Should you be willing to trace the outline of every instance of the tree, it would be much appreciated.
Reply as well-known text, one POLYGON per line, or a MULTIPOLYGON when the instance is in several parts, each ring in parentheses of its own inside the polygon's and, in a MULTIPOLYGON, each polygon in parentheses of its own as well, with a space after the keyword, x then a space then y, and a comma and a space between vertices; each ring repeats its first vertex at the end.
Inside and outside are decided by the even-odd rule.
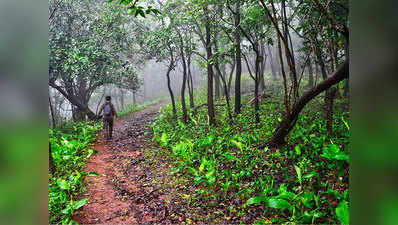
POLYGON ((205 2, 203 2, 203 6, 205 21, 205 32, 206 40, 205 42, 206 46, 205 46, 207 58, 207 102, 209 121, 210 125, 215 125, 215 116, 213 98, 213 76, 214 76, 212 64, 211 60, 212 60, 213 55, 211 45, 210 17, 210 13, 208 8, 208 4, 205 2))
POLYGON ((237 0, 235 4, 235 9, 233 13, 234 15, 234 23, 235 29, 234 33, 236 50, 235 51, 236 70, 235 79, 235 113, 237 114, 241 112, 241 84, 242 64, 241 49, 241 45, 240 28, 239 30, 240 22, 240 8, 241 0, 237 0))
POLYGON ((267 20, 263 10, 260 8, 261 6, 257 4, 252 4, 254 5, 249 5, 246 9, 244 16, 245 19, 242 21, 239 27, 242 33, 251 44, 251 50, 253 50, 255 54, 254 65, 254 76, 251 72, 250 68, 250 64, 245 54, 244 57, 251 77, 254 81, 254 101, 255 115, 256 123, 260 123, 259 110, 259 85, 261 81, 262 72, 261 67, 265 60, 265 56, 263 48, 263 39, 266 38, 269 31, 269 20, 267 20))
POLYGON ((105 84, 115 84, 121 87, 132 89, 138 89, 139 83, 137 76, 135 72, 136 66, 140 64, 139 56, 136 58, 132 56, 133 49, 131 44, 132 38, 127 35, 128 31, 121 25, 126 22, 123 18, 121 10, 98 3, 94 5, 81 2, 60 1, 50 24, 49 73, 49 85, 61 93, 73 106, 73 113, 74 119, 83 119, 86 115, 91 119, 97 118, 95 114, 87 105, 94 91, 99 87, 105 84))
MULTIPOLYGON (((273 0, 270 0, 270 6, 272 10, 270 10, 263 0, 259 0, 268 16, 271 20, 277 33, 278 46, 279 50, 279 55, 284 83, 285 99, 286 115, 279 125, 268 143, 270 146, 277 146, 283 144, 285 138, 294 126, 302 109, 304 108, 306 104, 320 93, 329 89, 329 88, 343 80, 348 78, 349 74, 349 60, 347 57, 344 61, 329 77, 299 97, 298 90, 300 82, 297 82, 297 76, 294 64, 294 58, 293 51, 289 42, 290 37, 288 30, 288 22, 285 7, 284 0, 281 3, 281 21, 282 27, 281 29, 278 23, 278 18, 276 12, 276 8, 273 0), (293 81, 290 90, 293 90, 293 103, 291 106, 290 97, 290 91, 288 93, 286 81, 286 76, 284 72, 283 61, 283 57, 281 49, 281 42, 282 40, 285 51, 285 55, 293 81)), ((317 0, 313 0, 317 9, 327 20, 333 29, 337 31, 346 38, 348 38, 348 28, 344 25, 338 24, 334 18, 317 0)), ((318 30, 313 30, 310 32, 318 32, 318 30)))

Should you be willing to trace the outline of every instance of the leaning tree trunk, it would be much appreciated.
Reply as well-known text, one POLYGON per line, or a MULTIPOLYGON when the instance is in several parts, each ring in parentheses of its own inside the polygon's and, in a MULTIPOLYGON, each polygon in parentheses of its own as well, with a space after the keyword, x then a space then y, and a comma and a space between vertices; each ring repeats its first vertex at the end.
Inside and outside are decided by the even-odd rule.
MULTIPOLYGON (((71 95, 69 94, 59 86, 52 82, 49 82, 49 85, 54 88, 62 94, 72 105, 72 106, 78 109, 78 112, 84 114, 88 116, 88 118, 93 120, 96 119, 96 114, 89 109, 88 104, 82 103, 75 95, 71 95)), ((74 112, 77 113, 77 111, 74 112)))
POLYGON ((306 104, 318 95, 332 86, 349 77, 349 63, 347 59, 337 70, 326 79, 313 88, 302 95, 294 105, 292 109, 291 108, 291 113, 286 116, 278 126, 275 132, 269 141, 268 145, 273 146, 277 146, 283 144, 285 138, 289 133, 294 126, 302 109, 306 106, 306 104))

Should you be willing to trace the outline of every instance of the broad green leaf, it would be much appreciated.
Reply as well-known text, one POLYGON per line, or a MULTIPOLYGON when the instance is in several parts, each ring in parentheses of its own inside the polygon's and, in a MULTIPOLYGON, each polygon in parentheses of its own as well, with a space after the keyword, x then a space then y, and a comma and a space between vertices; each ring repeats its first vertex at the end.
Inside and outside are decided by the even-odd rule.
POLYGON ((247 200, 248 201, 244 204, 247 205, 256 204, 262 202, 263 202, 267 199, 266 198, 265 196, 255 196, 257 197, 253 197, 247 200))
POLYGON ((291 204, 287 201, 283 199, 272 198, 268 198, 266 202, 269 207, 279 209, 289 209, 289 211, 292 207, 291 204))
POLYGON ((345 153, 340 151, 340 147, 334 144, 330 144, 329 146, 324 146, 323 149, 323 153, 319 156, 326 158, 330 160, 340 160, 349 161, 349 155, 345 153))
POLYGON ((291 192, 284 192, 282 193, 277 196, 276 197, 276 198, 281 199, 285 199, 290 200, 296 197, 296 194, 295 194, 291 192))
POLYGON ((341 224, 349 224, 349 210, 348 203, 347 201, 343 201, 337 206, 336 211, 337 218, 339 219, 339 220, 341 224))

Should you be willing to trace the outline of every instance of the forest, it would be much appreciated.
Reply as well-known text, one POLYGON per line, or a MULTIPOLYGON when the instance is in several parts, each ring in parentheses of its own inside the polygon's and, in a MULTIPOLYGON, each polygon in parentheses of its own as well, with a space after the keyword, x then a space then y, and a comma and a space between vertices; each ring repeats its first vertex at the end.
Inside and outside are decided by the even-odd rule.
POLYGON ((49 137, 48 206, 49 224, 349 224, 350 195, 349 191, 350 143, 350 100, 349 69, 350 29, 348 0, 96 0, 49 0, 49 57, 48 98, 49 137), (111 98, 113 135, 108 131, 109 125, 106 115, 108 98, 111 98))

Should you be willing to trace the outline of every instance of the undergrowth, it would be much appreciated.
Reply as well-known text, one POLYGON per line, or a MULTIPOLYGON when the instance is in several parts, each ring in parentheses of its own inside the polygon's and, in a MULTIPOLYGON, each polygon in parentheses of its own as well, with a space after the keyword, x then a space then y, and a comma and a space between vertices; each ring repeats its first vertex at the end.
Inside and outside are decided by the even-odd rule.
MULTIPOLYGON (((333 127, 333 135, 328 134, 323 109, 323 99, 319 97, 313 100, 301 113, 296 125, 287 138, 287 145, 274 149, 256 147, 266 142, 272 135, 277 125, 282 119, 282 102, 277 95, 264 100, 260 106, 261 124, 255 124, 253 105, 243 104, 242 113, 234 117, 234 121, 229 121, 225 106, 216 107, 217 126, 208 127, 207 107, 198 108, 197 112, 190 110, 190 120, 186 125, 173 117, 171 105, 164 106, 161 114, 153 124, 154 140, 160 144, 160 153, 175 163, 170 175, 187 178, 196 191, 187 197, 192 207, 201 207, 207 214, 206 222, 233 222, 272 223, 348 223, 348 177, 349 153, 348 149, 349 139, 349 112, 342 111, 342 105, 346 104, 344 99, 337 99, 333 127)), ((195 97, 196 105, 207 102, 204 90, 195 97)), ((246 96, 244 102, 251 98, 246 96)), ((182 108, 177 103, 177 109, 182 108)), ((177 118, 181 118, 180 111, 177 118)))
POLYGON ((85 166, 86 161, 96 150, 92 149, 92 143, 97 136, 98 131, 102 128, 102 123, 88 121, 84 122, 79 122, 71 123, 59 128, 49 130, 49 141, 51 145, 54 164, 56 169, 53 174, 49 173, 49 202, 50 224, 58 223, 67 224, 74 224, 72 217, 75 211, 87 203, 89 198, 77 199, 85 190, 83 183, 85 176, 97 176, 98 174, 94 172, 87 173, 82 171, 85 166))

